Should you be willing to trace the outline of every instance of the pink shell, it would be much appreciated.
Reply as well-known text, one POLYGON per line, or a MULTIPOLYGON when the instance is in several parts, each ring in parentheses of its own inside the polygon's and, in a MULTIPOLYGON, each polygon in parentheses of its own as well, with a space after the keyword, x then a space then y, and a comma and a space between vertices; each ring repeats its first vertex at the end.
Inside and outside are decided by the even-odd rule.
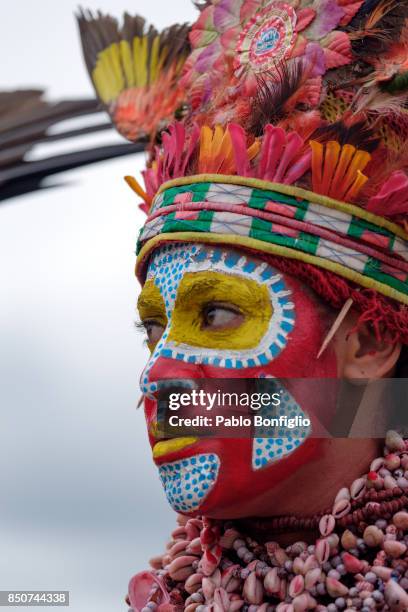
POLYGON ((140 612, 146 606, 150 592, 154 584, 155 584, 159 587, 160 595, 159 599, 156 598, 157 603, 162 604, 169 603, 170 598, 162 579, 151 572, 147 571, 144 571, 137 574, 130 580, 128 588, 128 594, 130 603, 135 612, 140 612))

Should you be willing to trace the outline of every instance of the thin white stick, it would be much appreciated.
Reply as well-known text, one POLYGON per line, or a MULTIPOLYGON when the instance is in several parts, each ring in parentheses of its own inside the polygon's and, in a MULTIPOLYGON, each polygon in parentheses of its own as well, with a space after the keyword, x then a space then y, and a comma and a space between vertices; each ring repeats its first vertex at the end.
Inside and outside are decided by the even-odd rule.
POLYGON ((328 346, 341 325, 347 314, 353 304, 352 298, 348 298, 348 299, 343 306, 331 327, 323 342, 321 347, 317 355, 317 359, 319 359, 328 346))

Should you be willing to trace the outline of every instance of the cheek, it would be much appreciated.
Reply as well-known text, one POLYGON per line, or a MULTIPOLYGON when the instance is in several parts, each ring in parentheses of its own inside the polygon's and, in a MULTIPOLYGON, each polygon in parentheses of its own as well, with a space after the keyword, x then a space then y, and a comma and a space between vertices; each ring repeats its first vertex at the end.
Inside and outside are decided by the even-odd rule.
MULTIPOLYGON (((319 359, 316 358, 328 331, 328 324, 317 305, 310 296, 300 291, 298 287, 291 287, 292 291, 291 298, 295 306, 295 325, 287 337, 285 347, 275 358, 264 365, 239 369, 230 369, 204 366, 205 377, 212 378, 257 378, 266 376, 286 378, 336 378, 338 370, 336 352, 331 344, 319 359)), ((287 282, 289 288, 291 283, 287 282)))
POLYGON ((243 439, 225 440, 215 440, 212 446, 212 451, 220 457, 220 469, 216 484, 208 497, 200 508, 200 513, 207 514, 216 518, 236 518, 260 514, 265 515, 272 514, 270 505, 264 498, 265 494, 271 492, 289 478, 294 477, 299 469, 312 462, 318 461, 324 453, 325 439, 308 439, 296 452, 283 459, 260 470, 255 470, 251 467, 253 450, 252 441, 243 439))
POLYGON ((144 400, 144 412, 147 430, 149 441, 152 448, 155 442, 155 437, 157 426, 157 415, 156 402, 152 400, 145 397, 144 400))
MULTIPOLYGON (((328 321, 324 317, 321 310, 311 296, 303 292, 297 287, 292 287, 292 299, 295 305, 296 318, 294 327, 289 336, 285 349, 272 361, 264 369, 266 374, 270 374, 277 377, 300 378, 337 378, 337 360, 335 352, 330 345, 318 360, 317 356, 328 330, 328 321)), ((290 281, 287 282, 290 288, 290 281)))

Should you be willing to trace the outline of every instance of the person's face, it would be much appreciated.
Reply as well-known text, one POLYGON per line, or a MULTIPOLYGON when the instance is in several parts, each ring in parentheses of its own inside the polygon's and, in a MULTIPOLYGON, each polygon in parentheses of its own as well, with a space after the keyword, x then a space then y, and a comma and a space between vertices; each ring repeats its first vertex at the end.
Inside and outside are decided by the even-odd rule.
POLYGON ((280 272, 261 260, 242 250, 196 244, 166 245, 155 251, 148 266, 146 282, 138 302, 140 318, 146 329, 151 356, 141 377, 141 388, 145 398, 145 415, 154 458, 169 502, 177 512, 223 516, 223 509, 238 507, 242 517, 247 513, 245 500, 250 498, 251 512, 265 513, 262 500, 266 493, 293 475, 308 462, 319 460, 323 447, 323 440, 312 439, 310 434, 315 424, 324 422, 324 411, 330 409, 328 397, 321 401, 300 391, 285 395, 292 414, 310 418, 312 426, 306 435, 276 439, 176 438, 160 442, 155 435, 158 420, 156 395, 166 379, 165 387, 180 391, 180 385, 194 387, 196 379, 205 379, 204 385, 211 388, 211 379, 235 378, 234 391, 245 390, 245 379, 275 378, 336 378, 337 364, 335 352, 329 347, 318 360, 317 355, 327 332, 328 325, 322 306, 301 282, 280 272))

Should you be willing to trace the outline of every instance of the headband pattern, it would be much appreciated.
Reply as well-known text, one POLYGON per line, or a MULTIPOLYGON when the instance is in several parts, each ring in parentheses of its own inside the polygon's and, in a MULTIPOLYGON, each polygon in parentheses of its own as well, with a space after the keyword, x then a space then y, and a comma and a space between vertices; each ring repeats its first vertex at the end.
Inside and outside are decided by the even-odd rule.
POLYGON ((348 278, 365 278, 364 286, 375 289, 386 295, 408 304, 408 244, 400 228, 390 223, 385 228, 383 219, 355 208, 354 213, 346 212, 341 202, 322 198, 316 198, 316 194, 297 189, 290 195, 290 187, 271 184, 268 189, 265 182, 249 181, 241 178, 241 182, 255 184, 232 184, 237 177, 197 177, 197 183, 192 176, 188 181, 175 181, 164 187, 153 201, 150 214, 140 234, 137 249, 138 253, 153 237, 166 235, 170 240, 174 233, 213 234, 222 242, 225 236, 246 237, 246 246, 252 244, 258 250, 279 253, 279 247, 285 249, 286 256, 306 261, 312 261, 316 265, 330 270, 335 263, 337 273, 348 278))

